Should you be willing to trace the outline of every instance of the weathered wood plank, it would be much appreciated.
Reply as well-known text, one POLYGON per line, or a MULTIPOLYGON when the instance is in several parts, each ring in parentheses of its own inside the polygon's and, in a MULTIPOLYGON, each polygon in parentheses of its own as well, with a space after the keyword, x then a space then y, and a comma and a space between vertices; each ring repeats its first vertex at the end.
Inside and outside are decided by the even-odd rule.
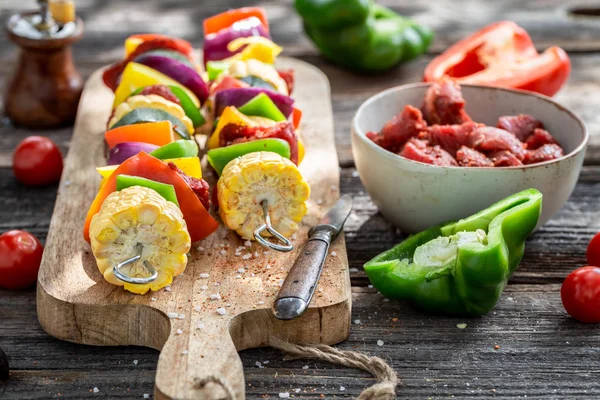
MULTIPOLYGON (((551 398, 592 398, 600 394, 595 378, 600 370, 600 334, 595 326, 576 323, 567 317, 560 304, 559 285, 509 285, 495 312, 480 318, 453 318, 427 316, 405 302, 386 301, 372 289, 355 290, 353 316, 354 323, 351 337, 339 348, 362 351, 385 358, 399 373, 403 383, 397 394, 404 398, 445 398, 453 395, 460 398, 506 398, 520 396, 551 398), (456 328, 457 323, 467 323, 467 329, 456 328), (377 340, 383 340, 384 346, 377 346, 377 340)), ((3 399, 43 399, 56 397, 59 392, 66 398, 81 398, 93 395, 89 391, 98 386, 100 398, 142 398, 143 393, 152 393, 154 369, 158 354, 153 350, 136 347, 87 347, 59 341, 47 336, 36 323, 33 292, 1 292, 0 315, 4 316, 0 329, 0 345, 7 350, 14 372, 10 381, 0 383, 0 393, 3 399)), ((324 363, 304 360, 284 361, 280 352, 272 349, 255 349, 241 352, 247 383, 248 399, 259 399, 266 395, 277 399, 280 392, 290 392, 296 398, 353 398, 365 387, 372 383, 372 379, 365 373, 324 363), (268 361, 264 368, 258 368, 254 363, 268 361)))
MULTIPOLYGON (((597 194, 600 190, 600 167, 590 166, 584 168, 578 184, 571 198, 559 213, 529 239, 525 256, 511 283, 539 283, 544 284, 561 282, 568 272, 577 267, 585 264, 585 249, 589 240, 600 228, 600 205, 597 201, 597 194)), ((371 201, 354 169, 345 167, 341 174, 341 192, 353 195, 356 203, 346 225, 346 234, 349 260, 353 285, 367 286, 368 282, 361 266, 376 254, 389 248, 402 240, 404 236, 380 215, 371 201)), ((11 196, 0 196, 0 230, 19 229, 28 229, 44 240, 48 230, 56 190, 56 186, 41 188, 31 188, 21 185, 14 179, 10 170, 5 168, 0 168, 0 193, 11 193, 11 196)))
MULTIPOLYGON (((350 125, 357 108, 369 97, 381 91, 394 86, 420 81, 425 67, 432 57, 428 56, 406 64, 386 73, 375 76, 358 76, 331 64, 318 55, 304 57, 302 59, 318 67, 328 76, 331 85, 337 153, 341 166, 353 166, 350 139, 350 125)), ((600 54, 572 54, 573 69, 567 86, 556 96, 557 100, 581 116, 587 124, 591 137, 585 162, 594 165, 600 164, 600 115, 596 110, 600 109, 600 96, 593 95, 600 92, 600 82, 597 78, 597 66, 600 61, 600 54)), ((28 135, 41 133, 24 129, 16 129, 12 126, 0 125, 0 167, 10 165, 12 151, 21 139, 28 135)), ((64 149, 68 146, 72 133, 71 128, 41 132, 48 135, 64 149)), ((105 63, 88 60, 78 65, 85 77, 105 63)), ((12 64, 0 64, 0 76, 8 74, 12 64)), ((0 92, 2 87, 0 82, 0 92)))
MULTIPOLYGON (((430 52, 439 53, 453 43, 489 23, 501 20, 513 20, 527 29, 539 49, 544 49, 552 45, 559 45, 570 51, 600 51, 600 26, 597 22, 599 18, 572 15, 568 10, 579 7, 599 7, 594 1, 568 0, 525 1, 513 0, 483 1, 471 0, 458 3, 452 0, 429 1, 425 0, 378 0, 380 4, 385 5, 434 29, 438 33, 430 52)), ((130 34, 148 31, 162 32, 184 38, 199 46, 203 38, 201 20, 229 8, 237 7, 242 3, 237 0, 226 0, 199 3, 192 0, 181 1, 175 0, 144 2, 131 0, 114 2, 104 1, 83 0, 77 1, 78 13, 86 23, 86 37, 75 49, 86 57, 110 57, 120 53, 122 40, 130 34)), ((280 1, 276 0, 262 1, 244 1, 243 5, 260 5, 266 8, 270 22, 272 35, 281 44, 293 47, 298 51, 314 54, 315 49, 302 32, 301 20, 293 8, 293 0, 280 1)), ((3 0, 0 12, 0 20, 5 20, 12 12, 24 10, 23 2, 18 0, 3 0)), ((7 56, 7 47, 1 46, 0 58, 7 56)))

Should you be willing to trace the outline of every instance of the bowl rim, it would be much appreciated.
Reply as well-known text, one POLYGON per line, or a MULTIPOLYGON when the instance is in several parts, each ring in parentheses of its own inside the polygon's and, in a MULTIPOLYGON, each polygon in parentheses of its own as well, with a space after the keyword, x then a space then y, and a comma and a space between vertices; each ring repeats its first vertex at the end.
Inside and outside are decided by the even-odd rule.
POLYGON ((587 147, 589 139, 589 132, 586 125, 582 119, 570 109, 547 96, 537 93, 523 90, 471 84, 461 84, 462 87, 467 87, 475 89, 483 89, 507 92, 518 95, 534 97, 557 108, 567 114, 576 121, 583 133, 583 140, 575 149, 559 158, 539 163, 519 166, 501 167, 475 167, 453 166, 439 166, 409 159, 394 153, 376 144, 366 136, 366 133, 359 128, 358 119, 359 115, 372 103, 380 98, 385 97, 393 93, 415 88, 427 87, 431 85, 431 82, 416 82, 418 83, 405 84, 392 87, 379 92, 366 99, 359 107, 353 117, 351 126, 355 136, 359 137, 363 142, 367 142, 367 145, 381 156, 396 162, 407 162, 425 168, 432 168, 440 170, 450 169, 451 170, 467 170, 471 171, 476 170, 494 171, 503 170, 518 170, 538 168, 542 168, 574 157, 587 147))

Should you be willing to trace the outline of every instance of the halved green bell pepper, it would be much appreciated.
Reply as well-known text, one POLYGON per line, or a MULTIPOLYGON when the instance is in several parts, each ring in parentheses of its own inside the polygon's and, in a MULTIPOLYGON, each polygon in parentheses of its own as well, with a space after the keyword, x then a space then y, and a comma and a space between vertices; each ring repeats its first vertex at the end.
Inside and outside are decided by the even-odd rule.
POLYGON ((163 183, 151 180, 143 177, 122 174, 117 176, 116 181, 116 190, 119 191, 132 186, 140 186, 149 188, 155 190, 160 195, 168 201, 170 201, 179 206, 175 190, 173 185, 163 183))
POLYGON ((207 152, 207 157, 208 161, 218 174, 220 175, 227 164, 234 159, 253 152, 265 151, 277 153, 278 154, 285 158, 290 159, 291 154, 289 145, 287 141, 280 139, 271 138, 267 139, 261 139, 212 149, 207 152))
POLYGON ((194 140, 187 140, 181 139, 160 147, 149 154, 161 160, 188 157, 196 157, 198 154, 198 146, 194 140))
POLYGON ((432 228, 411 236, 391 249, 377 256, 365 264, 364 269, 371 282, 384 296, 412 301, 419 307, 429 312, 456 315, 478 316, 489 312, 497 303, 508 280, 515 271, 523 256, 526 239, 536 227, 542 208, 542 194, 533 188, 513 195, 468 218, 432 228))
POLYGON ((237 110, 248 116, 258 116, 267 118, 278 122, 287 120, 285 116, 274 103, 268 95, 264 93, 260 93, 239 108, 237 110))

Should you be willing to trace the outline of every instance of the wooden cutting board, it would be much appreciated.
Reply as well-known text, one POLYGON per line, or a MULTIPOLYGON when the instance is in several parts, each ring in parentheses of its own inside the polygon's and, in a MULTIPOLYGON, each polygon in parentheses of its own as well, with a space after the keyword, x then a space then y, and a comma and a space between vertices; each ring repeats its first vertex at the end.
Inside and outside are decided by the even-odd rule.
POLYGON ((325 75, 313 66, 298 60, 282 57, 278 67, 295 69, 297 83, 294 94, 298 107, 303 111, 301 134, 306 145, 306 156, 300 168, 312 188, 308 214, 294 240, 296 251, 289 253, 268 252, 255 242, 242 253, 251 257, 234 256, 235 249, 245 244, 237 235, 222 227, 207 239, 193 244, 189 263, 183 275, 176 277, 170 289, 139 296, 105 282, 98 270, 89 245, 83 240, 82 231, 86 210, 93 200, 100 180, 94 167, 105 164, 103 137, 113 98, 113 93, 102 84, 101 71, 96 71, 87 82, 81 100, 69 153, 67 157, 38 279, 37 302, 38 319, 47 333, 64 340, 91 345, 142 345, 161 350, 155 382, 155 399, 223 399, 226 394, 218 383, 202 383, 216 376, 233 389, 236 399, 243 399, 245 386, 242 363, 236 351, 268 345, 270 334, 289 341, 333 344, 345 340, 349 334, 351 310, 351 293, 345 242, 342 234, 333 244, 310 309, 300 318, 286 322, 275 319, 270 308, 281 284, 306 239, 308 227, 317 223, 339 196, 339 171, 335 145, 329 84, 325 75), (218 308, 226 309, 226 316, 217 312, 218 308), (218 294, 222 297, 211 301, 211 295, 218 294))

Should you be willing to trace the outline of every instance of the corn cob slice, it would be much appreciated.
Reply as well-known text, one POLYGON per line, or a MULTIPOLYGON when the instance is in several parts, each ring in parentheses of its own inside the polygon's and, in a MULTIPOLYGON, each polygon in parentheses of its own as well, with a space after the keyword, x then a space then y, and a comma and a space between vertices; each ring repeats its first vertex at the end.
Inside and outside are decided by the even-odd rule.
POLYGON ((264 223, 264 217, 261 202, 267 199, 272 226, 283 235, 288 237, 298 230, 299 224, 307 210, 306 201, 310 194, 310 188, 298 169, 291 161, 271 152, 253 152, 233 160, 224 168, 218 183, 218 195, 220 216, 227 227, 235 231, 243 238, 253 240, 253 231, 264 223))
POLYGON ((166 200, 155 191, 145 187, 133 186, 111 194, 104 201, 100 210, 91 220, 90 231, 91 246, 99 269, 107 281, 115 285, 123 285, 126 290, 139 294, 143 294, 150 290, 156 291, 170 284, 173 277, 182 273, 187 265, 187 255, 192 244, 181 210, 173 203, 166 200), (158 272, 158 279, 148 284, 130 284, 117 279, 113 272, 113 265, 135 256, 138 242, 143 246, 142 259, 120 269, 128 275, 135 277, 145 277, 150 275, 141 260, 148 260, 158 272))
POLYGON ((163 110, 178 118, 185 126, 186 130, 190 133, 194 133, 194 128, 193 123, 181 106, 158 95, 154 94, 147 95, 135 95, 130 97, 116 108, 113 115, 109 121, 108 126, 109 129, 128 113, 138 108, 151 108, 163 110))

